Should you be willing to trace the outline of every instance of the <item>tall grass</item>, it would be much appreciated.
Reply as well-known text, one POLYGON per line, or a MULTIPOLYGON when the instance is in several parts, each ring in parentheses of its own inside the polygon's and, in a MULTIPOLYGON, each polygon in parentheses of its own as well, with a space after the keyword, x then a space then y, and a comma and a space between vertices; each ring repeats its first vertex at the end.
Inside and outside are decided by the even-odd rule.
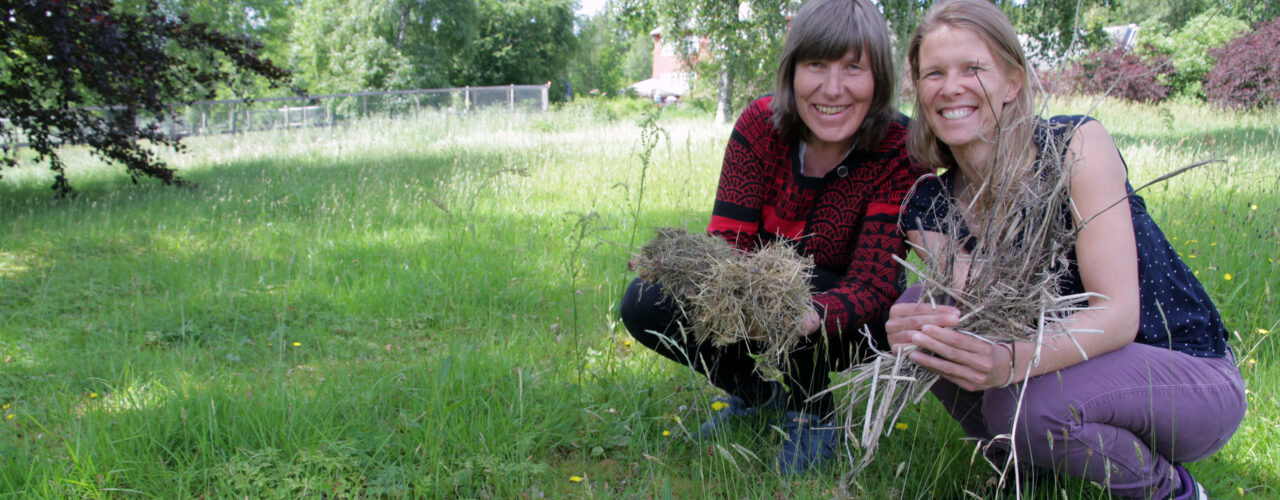
MULTIPOLYGON (((407 120, 366 122, 340 128, 191 139, 189 154, 168 158, 198 189, 132 185, 120 169, 98 165, 77 149, 67 153, 78 198, 54 199, 47 171, 36 165, 2 172, 0 198, 0 495, 8 498, 123 497, 165 498, 428 497, 461 498, 564 497, 827 497, 839 492, 838 470, 785 481, 771 471, 779 434, 767 428, 745 429, 709 443, 689 441, 687 431, 707 416, 714 391, 699 377, 632 344, 615 313, 632 247, 659 226, 705 228, 728 130, 697 116, 658 118, 664 144, 647 147, 638 120, 608 109, 581 106, 548 114, 429 115, 407 120)), ((1196 107, 1146 107, 1107 102, 1092 112, 1114 133, 1137 183, 1207 155, 1228 158, 1147 191, 1152 212, 1223 310, 1249 386, 1250 413, 1236 438, 1216 457, 1191 467, 1216 495, 1280 496, 1280 456, 1266 444, 1278 441, 1277 345, 1265 339, 1280 327, 1270 288, 1277 283, 1280 127, 1265 115, 1229 114, 1196 107)), ((927 401, 907 413, 852 493, 870 498, 994 495, 984 484, 993 472, 970 459, 972 448, 936 403, 927 401)), ((1044 478, 1028 490, 1043 495, 1103 496, 1088 484, 1044 478)), ((1061 101, 1054 109, 1086 111, 1090 102, 1061 101)))

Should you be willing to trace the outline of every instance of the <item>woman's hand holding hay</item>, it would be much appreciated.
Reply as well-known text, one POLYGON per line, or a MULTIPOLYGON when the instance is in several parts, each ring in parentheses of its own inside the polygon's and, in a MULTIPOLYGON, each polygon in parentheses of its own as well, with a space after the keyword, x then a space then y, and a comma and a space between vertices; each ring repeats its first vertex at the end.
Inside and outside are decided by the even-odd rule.
POLYGON ((907 355, 908 359, 970 391, 977 391, 1006 384, 1010 379, 1010 351, 988 340, 961 333, 952 329, 959 324, 960 312, 957 308, 949 306, 937 306, 926 303, 903 303, 892 306, 886 328, 892 352, 901 355, 906 348, 915 347, 907 355))
POLYGON ((919 348, 908 355, 908 359, 956 384, 966 391, 980 391, 990 388, 1003 386, 1010 380, 1011 360, 1011 351, 989 340, 934 325, 926 325, 911 335, 911 344, 919 348))
POLYGON ((822 319, 818 312, 811 306, 805 311, 802 321, 802 326, 798 336, 806 337, 818 331, 822 325, 822 319))
POLYGON ((917 332, 926 325, 931 325, 943 327, 953 327, 959 324, 960 312, 956 307, 928 304, 930 303, 899 303, 891 307, 890 316, 885 325, 888 338, 895 354, 900 354, 899 344, 911 344, 911 335, 917 332))

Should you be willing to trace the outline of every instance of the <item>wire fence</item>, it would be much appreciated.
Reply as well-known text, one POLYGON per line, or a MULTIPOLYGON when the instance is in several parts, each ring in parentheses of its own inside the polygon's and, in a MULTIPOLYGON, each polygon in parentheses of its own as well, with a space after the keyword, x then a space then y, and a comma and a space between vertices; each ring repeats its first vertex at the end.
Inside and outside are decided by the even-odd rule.
MULTIPOLYGON (((402 90, 228 100, 208 100, 175 106, 175 113, 158 124, 171 137, 236 133, 287 128, 328 127, 348 121, 379 117, 391 118, 413 116, 423 112, 441 112, 464 113, 479 110, 544 111, 548 109, 548 87, 544 85, 508 85, 497 86, 402 90)), ((19 135, 11 147, 26 147, 20 130, 19 135)), ((114 107, 92 108, 110 114, 114 107)), ((147 121, 138 125, 151 124, 155 119, 139 118, 147 121)))

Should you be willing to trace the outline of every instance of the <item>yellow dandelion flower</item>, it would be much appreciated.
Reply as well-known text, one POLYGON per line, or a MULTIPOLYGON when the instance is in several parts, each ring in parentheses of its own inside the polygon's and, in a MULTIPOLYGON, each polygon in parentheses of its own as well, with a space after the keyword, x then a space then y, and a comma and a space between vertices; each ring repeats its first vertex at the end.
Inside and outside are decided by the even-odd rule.
POLYGON ((671 434, 669 430, 663 430, 662 432, 662 436, 666 437, 671 435, 671 434))
POLYGON ((904 431, 908 429, 908 424, 904 423, 896 423, 894 427, 899 430, 904 431))
POLYGON ((291 344, 295 347, 300 347, 302 344, 299 342, 296 341, 291 344))
POLYGON ((1212 242, 1210 246, 1212 247, 1216 247, 1217 246, 1217 242, 1212 242))
POLYGON ((89 394, 89 398, 91 399, 95 399, 98 397, 98 393, 94 392, 92 392, 89 394))
POLYGON ((1251 366, 1256 365, 1256 359, 1252 358, 1250 358, 1247 360, 1247 364, 1248 364, 1251 366))
MULTIPOLYGON (((1259 327, 1256 331, 1260 334, 1265 335, 1270 333, 1270 331, 1266 329, 1260 328, 1259 327)), ((7 404, 3 407, 7 409, 8 405, 7 404)))
POLYGON ((10 408, 10 403, 6 403, 1 406, 0 405, 0 410, 6 410, 10 408))
POLYGON ((1224 279, 1228 281, 1232 280, 1232 276, 1230 273, 1226 273, 1225 275, 1224 273, 1224 279))
POLYGON ((574 475, 575 476, 570 476, 569 479, 572 482, 577 483, 582 481, 583 479, 582 477, 574 475))
POLYGON ((1198 258, 1197 257, 1197 255, 1195 254, 1193 254, 1188 257, 1192 259, 1198 258))
POLYGON ((1251 204, 1250 208, 1255 211, 1258 209, 1258 205, 1256 204, 1251 204))
POLYGON ((8 420, 11 420, 15 418, 15 415, 13 414, 7 414, 5 418, 8 420))
POLYGON ((625 340, 623 344, 624 344, 625 347, 629 347, 632 346, 633 342, 634 341, 627 339, 629 340, 625 340))
POLYGON ((720 411, 728 407, 730 405, 723 401, 714 401, 711 406, 714 411, 720 411))

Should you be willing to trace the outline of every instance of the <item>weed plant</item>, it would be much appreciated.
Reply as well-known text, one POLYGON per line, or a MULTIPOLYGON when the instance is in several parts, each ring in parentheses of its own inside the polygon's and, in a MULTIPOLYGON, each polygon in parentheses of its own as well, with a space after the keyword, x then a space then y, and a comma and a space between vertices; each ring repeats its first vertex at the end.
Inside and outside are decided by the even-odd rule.
MULTIPOLYGON (((0 497, 9 498, 698 498, 829 497, 840 494, 840 470, 783 480, 770 467, 780 436, 768 427, 744 428, 709 442, 691 442, 687 432, 708 416, 713 392, 702 378, 635 345, 616 318, 629 255, 660 226, 704 230, 729 129, 703 116, 658 117, 665 145, 645 147, 638 118, 582 106, 550 113, 437 114, 322 129, 189 139, 190 153, 168 161, 200 187, 181 189, 130 183, 122 169, 100 165, 76 148, 65 153, 79 197, 54 199, 48 170, 34 165, 3 171, 0 195, 0 497)), ((1175 104, 1155 107, 1108 101, 1092 112, 1116 137, 1136 186, 1180 165, 1209 157, 1226 158, 1146 191, 1151 211, 1225 314, 1249 389, 1249 414, 1232 442, 1212 458, 1190 466, 1215 496, 1280 497, 1280 413, 1276 334, 1280 334, 1280 314, 1272 299, 1280 256, 1280 127, 1272 117, 1175 104)), ((909 408, 850 494, 867 498, 997 497, 985 482, 994 475, 935 401, 909 408)), ((1023 488, 1033 498, 1103 498, 1097 487, 1043 476, 1023 488)), ((1053 110, 1084 113, 1089 101, 1058 101, 1053 110)))

